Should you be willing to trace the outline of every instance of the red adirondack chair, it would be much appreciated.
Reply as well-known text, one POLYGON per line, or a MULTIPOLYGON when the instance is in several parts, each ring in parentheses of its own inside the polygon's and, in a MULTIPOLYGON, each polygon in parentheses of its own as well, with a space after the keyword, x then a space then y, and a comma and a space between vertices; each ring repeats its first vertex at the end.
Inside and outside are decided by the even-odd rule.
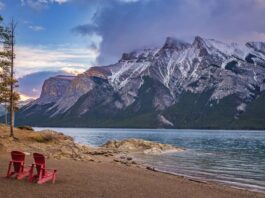
POLYGON ((12 176, 16 174, 16 178, 20 180, 27 176, 29 176, 30 172, 30 167, 25 167, 25 154, 19 151, 12 151, 11 153, 11 157, 12 159, 9 164, 7 173, 6 178, 10 178, 12 176), (12 172, 12 164, 14 169, 12 172))
POLYGON ((39 184, 42 184, 48 181, 52 180, 53 183, 55 183, 56 176, 57 172, 57 170, 53 169, 46 169, 45 157, 41 154, 37 153, 34 153, 33 156, 35 163, 33 164, 32 165, 29 179, 31 182, 35 180, 37 180, 38 185, 39 184), (37 174, 33 175, 34 167, 36 167, 36 170, 37 174))

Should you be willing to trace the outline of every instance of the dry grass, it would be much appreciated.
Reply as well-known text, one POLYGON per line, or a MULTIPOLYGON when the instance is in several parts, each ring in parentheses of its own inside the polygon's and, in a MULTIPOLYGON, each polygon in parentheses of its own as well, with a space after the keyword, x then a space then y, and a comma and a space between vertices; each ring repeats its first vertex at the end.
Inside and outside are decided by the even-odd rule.
POLYGON ((39 143, 48 143, 56 140, 55 136, 54 136, 51 134, 44 133, 42 134, 37 134, 33 137, 32 138, 33 140, 39 143))
MULTIPOLYGON (((18 142, 28 142, 35 143, 33 142, 40 143, 54 143, 65 140, 69 140, 73 141, 73 138, 68 136, 63 135, 65 134, 55 132, 53 131, 47 130, 40 132, 36 132, 26 129, 15 128, 14 131, 15 136, 18 142)), ((9 127, 5 126, 7 125, 0 124, 0 137, 3 139, 8 139, 9 137, 9 127)))
POLYGON ((64 158, 68 159, 85 160, 90 160, 91 158, 89 155, 92 149, 89 147, 80 145, 75 143, 72 137, 67 136, 61 133, 58 133, 54 131, 49 130, 45 130, 40 132, 37 132, 15 128, 14 133, 16 138, 9 137, 9 127, 4 125, 0 125, 0 150, 8 152, 15 150, 31 153, 37 152, 41 153, 50 158, 60 159, 64 158))

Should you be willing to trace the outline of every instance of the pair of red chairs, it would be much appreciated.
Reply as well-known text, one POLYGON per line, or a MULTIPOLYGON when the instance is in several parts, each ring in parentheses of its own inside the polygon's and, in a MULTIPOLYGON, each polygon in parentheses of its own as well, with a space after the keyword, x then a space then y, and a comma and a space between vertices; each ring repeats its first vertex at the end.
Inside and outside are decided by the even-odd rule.
POLYGON ((6 178, 10 178, 11 176, 16 175, 17 180, 20 180, 28 176, 30 182, 37 181, 38 184, 42 184, 46 182, 51 180, 54 184, 55 182, 57 170, 53 169, 47 169, 46 167, 45 158, 42 154, 36 153, 33 154, 34 162, 31 166, 25 167, 25 155, 23 152, 17 151, 12 151, 11 153, 11 157, 12 159, 9 164, 7 173, 6 178), (34 176, 34 168, 36 168, 36 173, 34 176), (13 171, 12 168, 12 164, 13 166, 13 171))

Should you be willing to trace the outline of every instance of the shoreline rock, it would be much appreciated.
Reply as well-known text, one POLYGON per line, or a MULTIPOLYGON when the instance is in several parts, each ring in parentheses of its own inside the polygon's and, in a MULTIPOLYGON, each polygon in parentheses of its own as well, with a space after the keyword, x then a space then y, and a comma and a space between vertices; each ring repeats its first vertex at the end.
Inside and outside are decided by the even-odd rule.
POLYGON ((113 161, 116 157, 120 157, 119 161, 127 165, 133 164, 135 163, 132 157, 127 155, 131 153, 158 154, 169 152, 178 152, 183 151, 183 149, 170 145, 166 144, 162 144, 154 142, 137 139, 130 139, 119 141, 115 140, 109 141, 100 147, 92 147, 88 145, 79 144, 75 142, 73 138, 62 133, 50 130, 36 131, 37 132, 23 129, 15 128, 16 139, 10 139, 9 134, 9 128, 4 125, 0 125, 0 151, 4 151, 9 152, 13 150, 19 150, 25 152, 31 153, 38 152, 43 153, 47 158, 60 159, 71 159, 81 161, 113 161))
POLYGON ((141 139, 126 139, 124 140, 119 141, 117 140, 111 140, 102 145, 103 148, 112 149, 116 151, 127 152, 137 153, 152 154, 161 154, 171 152, 179 152, 184 151, 184 149, 167 144, 163 144, 155 142, 143 140, 141 139))

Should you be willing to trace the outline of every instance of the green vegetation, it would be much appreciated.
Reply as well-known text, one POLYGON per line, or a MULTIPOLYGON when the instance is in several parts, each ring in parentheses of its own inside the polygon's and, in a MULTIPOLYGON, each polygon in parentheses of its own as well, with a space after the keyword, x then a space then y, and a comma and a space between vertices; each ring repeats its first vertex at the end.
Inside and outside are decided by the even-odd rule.
POLYGON ((16 128, 22 129, 20 130, 25 130, 34 131, 34 129, 30 126, 22 125, 24 126, 19 126, 16 128))
POLYGON ((265 129, 265 92, 262 92, 257 98, 248 105, 245 112, 240 115, 240 118, 233 123, 235 128, 257 129, 265 129))
POLYGON ((9 113, 10 133, 10 137, 15 137, 14 132, 15 113, 18 109, 17 103, 19 100, 19 94, 14 90, 18 86, 17 81, 14 76, 15 46, 15 37, 16 23, 12 20, 7 26, 3 26, 2 21, 4 20, 0 16, 0 104, 4 104, 6 110, 5 115, 5 122, 7 125, 7 110, 9 113))
POLYGON ((40 133, 35 136, 31 138, 33 139, 33 140, 38 142, 41 143, 48 143, 53 141, 54 139, 53 135, 51 134, 42 134, 40 133))
POLYGON ((232 128, 231 123, 234 119, 234 115, 236 114, 236 108, 239 103, 239 99, 232 95, 218 102, 214 101, 209 101, 212 94, 212 89, 206 92, 201 94, 195 94, 187 92, 182 94, 178 102, 173 106, 168 109, 164 112, 165 117, 170 118, 174 124, 176 128, 201 128, 212 129, 217 128, 217 129, 221 128, 225 129, 228 128, 232 128))

